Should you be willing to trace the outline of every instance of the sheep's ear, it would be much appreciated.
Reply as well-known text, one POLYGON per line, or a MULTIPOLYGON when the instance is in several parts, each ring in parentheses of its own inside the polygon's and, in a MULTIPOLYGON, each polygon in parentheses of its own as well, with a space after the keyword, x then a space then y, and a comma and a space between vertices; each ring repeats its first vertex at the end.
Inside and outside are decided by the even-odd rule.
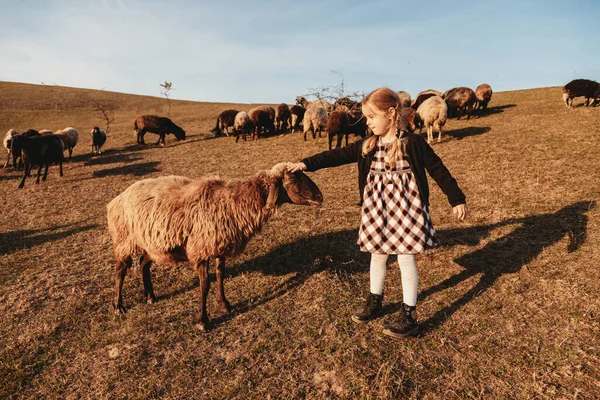
POLYGON ((276 182, 271 185, 269 193, 266 202, 265 208, 269 209, 275 207, 278 197, 279 192, 278 183, 279 182, 276 182))

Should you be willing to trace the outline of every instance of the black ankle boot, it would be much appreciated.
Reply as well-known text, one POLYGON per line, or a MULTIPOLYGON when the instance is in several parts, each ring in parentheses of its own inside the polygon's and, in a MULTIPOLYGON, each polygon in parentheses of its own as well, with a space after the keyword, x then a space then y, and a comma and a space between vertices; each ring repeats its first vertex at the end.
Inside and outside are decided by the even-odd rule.
POLYGON ((382 332, 387 335, 398 338, 403 338, 409 336, 414 336, 418 334, 419 326, 417 323, 417 319, 416 306, 409 306, 402 302, 399 319, 392 323, 387 325, 382 332))
POLYGON ((380 295, 370 293, 367 297, 365 305, 354 313, 351 318, 353 322, 363 324, 367 322, 371 319, 378 313, 382 310, 383 293, 380 295))

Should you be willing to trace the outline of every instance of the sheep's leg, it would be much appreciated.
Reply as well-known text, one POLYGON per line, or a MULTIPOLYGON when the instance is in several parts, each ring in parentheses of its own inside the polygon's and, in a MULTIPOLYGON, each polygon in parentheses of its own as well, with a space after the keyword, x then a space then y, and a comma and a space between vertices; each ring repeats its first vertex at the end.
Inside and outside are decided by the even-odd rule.
POLYGON ((332 146, 333 136, 332 134, 328 134, 328 140, 329 150, 332 150, 332 146))
POLYGON ((24 173, 24 174, 22 179, 18 187, 20 189, 24 187, 25 180, 27 176, 27 171, 25 168, 24 173))
POLYGON ((44 165, 40 163, 39 167, 38 168, 36 183, 36 185, 40 183, 40 179, 41 171, 43 166, 44 165))
POLYGON ((210 283, 208 271, 208 260, 201 260, 196 263, 196 269, 199 277, 200 285, 200 314, 199 321, 197 325, 198 328, 203 331, 206 331, 208 326, 208 319, 206 309, 206 299, 209 291, 210 283))
POLYGON ((344 137, 343 133, 338 133, 337 137, 336 146, 337 148, 341 148, 342 147, 343 135, 344 137))
POLYGON ((10 161, 10 158, 11 154, 12 153, 8 152, 7 159, 5 163, 3 168, 5 168, 9 165, 10 161))
POLYGON ((440 126, 438 126, 439 130, 438 138, 438 142, 441 142, 442 140, 442 127, 440 126))
POLYGON ((129 255, 125 260, 115 262, 115 296, 113 304, 113 310, 116 314, 123 313, 126 311, 122 301, 122 290, 124 279, 127 273, 127 269, 131 267, 132 263, 132 259, 129 255))
POLYGON ((60 177, 64 176, 63 175, 62 160, 61 161, 60 159, 59 164, 60 177))
POLYGON ((144 289, 144 293, 146 297, 147 303, 150 304, 154 303, 156 300, 151 279, 151 275, 150 268, 152 264, 152 260, 149 258, 148 254, 144 252, 144 253, 140 258, 140 265, 142 270, 142 274, 144 289))
POLYGON ((46 181, 47 177, 48 170, 49 166, 49 164, 47 164, 45 165, 44 174, 42 180, 42 181, 46 181))
POLYGON ((217 301, 220 306, 221 311, 227 313, 231 312, 231 306, 225 296, 224 290, 224 286, 223 282, 225 275, 225 257, 216 257, 216 270, 217 292, 217 301))
POLYGON ((427 131, 428 143, 431 143, 433 140, 433 125, 429 125, 427 128, 427 131))
POLYGON ((69 152, 69 160, 71 160, 72 156, 72 154, 73 148, 71 147, 68 148, 69 152))

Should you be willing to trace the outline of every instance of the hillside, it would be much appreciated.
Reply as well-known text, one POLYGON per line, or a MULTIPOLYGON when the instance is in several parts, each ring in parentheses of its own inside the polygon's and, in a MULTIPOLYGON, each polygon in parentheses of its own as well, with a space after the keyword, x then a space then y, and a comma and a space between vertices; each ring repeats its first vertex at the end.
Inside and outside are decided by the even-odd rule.
POLYGON ((280 161, 294 161, 327 149, 327 138, 305 141, 299 133, 239 143, 228 137, 214 139, 207 135, 219 112, 227 108, 249 109, 252 105, 173 101, 171 115, 188 133, 187 141, 177 142, 170 135, 164 148, 136 145, 132 133, 133 119, 139 114, 166 113, 165 99, 80 89, 56 88, 58 95, 42 86, 0 82, 0 131, 76 126, 81 136, 72 161, 64 165, 64 177, 52 166, 47 181, 37 186, 30 177, 22 190, 16 190, 23 171, 0 170, 0 297, 0 398, 326 398, 445 398, 600 398, 600 206, 600 178, 599 107, 565 108, 559 87, 495 93, 487 113, 469 120, 448 120, 442 142, 431 145, 464 190, 471 213, 465 222, 455 220, 443 192, 430 180, 432 218, 442 246, 416 259, 419 271, 418 317, 423 329, 419 337, 399 342, 381 334, 384 324, 394 318, 402 300, 400 274, 393 256, 388 262, 383 315, 363 327, 351 323, 350 316, 369 292, 369 255, 360 252, 356 243, 359 216, 356 166, 348 165, 309 174, 322 190, 326 201, 320 209, 285 204, 241 256, 227 260, 225 292, 235 311, 226 315, 217 310, 214 284, 207 300, 212 329, 204 334, 194 327, 199 297, 198 276, 187 264, 152 267, 156 304, 145 304, 138 263, 126 276, 123 293, 128 312, 120 317, 109 312, 114 292, 113 256, 106 226, 106 204, 137 180, 166 175, 247 177, 280 161), (103 155, 90 157, 89 129, 102 123, 85 97, 92 96, 111 105, 115 119, 103 155))

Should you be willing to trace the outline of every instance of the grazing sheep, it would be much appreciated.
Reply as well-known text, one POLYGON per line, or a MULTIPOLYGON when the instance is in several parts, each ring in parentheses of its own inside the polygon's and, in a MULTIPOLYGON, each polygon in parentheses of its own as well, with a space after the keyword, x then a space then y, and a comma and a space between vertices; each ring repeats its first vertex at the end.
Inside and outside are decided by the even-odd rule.
POLYGON ((411 109, 417 110, 422 103, 429 98, 437 95, 431 91, 426 92, 428 93, 420 93, 415 99, 411 105, 411 109))
POLYGON ((165 144, 165 138, 167 133, 173 133, 178 141, 186 139, 185 131, 170 120, 169 118, 152 115, 138 116, 134 122, 134 132, 137 138, 137 144, 145 144, 144 139, 145 132, 151 132, 159 135, 159 139, 156 143, 157 146, 162 142, 163 147, 165 144))
POLYGON ((300 130, 300 123, 302 123, 306 109, 303 107, 299 105, 294 105, 290 108, 291 120, 291 128, 292 132, 295 132, 300 130))
POLYGON ((402 107, 400 113, 400 117, 398 126, 398 130, 413 133, 416 128, 415 118, 416 114, 416 110, 411 107, 402 107))
POLYGON ((12 152, 11 153, 12 142, 12 138, 17 135, 18 135, 18 132, 14 129, 9 129, 6 134, 4 139, 3 140, 3 144, 8 154, 7 155, 7 159, 3 167, 4 168, 6 168, 9 164, 12 152))
POLYGON ((483 83, 476 87, 475 93, 477 102, 474 110, 478 110, 481 108, 484 112, 487 108, 488 103, 491 99, 493 93, 490 85, 483 83))
POLYGON ((260 139, 261 132, 265 136, 273 134, 275 131, 275 125, 271 116, 271 115, 265 107, 267 106, 259 106, 261 107, 256 107, 248 111, 248 115, 253 126, 254 126, 254 130, 252 134, 252 140, 260 139))
POLYGON ((239 110, 232 109, 228 109, 220 113, 217 118, 215 127, 210 131, 217 137, 223 136, 223 131, 227 137, 229 135, 229 128, 234 126, 235 118, 239 110))
POLYGON ((401 107, 410 107, 411 105, 411 97, 409 93, 405 91, 399 91, 395 92, 397 93, 400 99, 401 103, 401 107))
POLYGON ((245 142, 246 140, 246 135, 250 135, 252 131, 253 126, 250 117, 246 111, 241 111, 236 114, 233 124, 233 133, 235 136, 235 142, 237 143, 240 139, 240 135, 243 135, 245 142))
POLYGON ((39 184, 41 171, 42 167, 45 166, 45 170, 42 181, 46 181, 49 165, 53 163, 58 163, 60 170, 60 176, 63 177, 62 163, 64 158, 63 154, 64 150, 64 143, 62 138, 58 135, 54 134, 30 137, 19 135, 13 138, 13 148, 19 148, 23 152, 25 165, 23 178, 18 187, 23 188, 27 176, 29 176, 32 164, 38 165, 38 170, 36 184, 39 184))
POLYGON ((354 134, 363 138, 366 137, 367 131, 367 127, 366 120, 360 115, 353 114, 349 112, 341 110, 334 110, 329 115, 327 121, 327 126, 329 149, 330 151, 332 148, 332 139, 337 136, 336 145, 337 148, 341 147, 343 137, 345 137, 346 147, 348 144, 348 138, 349 134, 354 134))
POLYGON ((598 82, 586 79, 576 79, 564 85, 562 98, 568 108, 572 107, 572 99, 581 96, 585 97, 585 106, 589 106, 591 99, 593 106, 596 101, 600 99, 600 85, 598 82))
POLYGON ((420 95, 427 94, 433 94, 442 98, 443 98, 443 93, 437 90, 432 89, 429 89, 422 91, 416 96, 419 97, 420 95))
POLYGON ((94 127, 90 132, 92 136, 92 148, 91 152, 94 154, 101 154, 101 148, 106 141, 106 133, 98 127, 94 127))
POLYGON ((64 144, 64 148, 69 151, 69 161, 71 158, 73 149, 78 142, 78 137, 79 137, 78 133, 76 129, 71 127, 68 127, 61 130, 58 130, 55 134, 60 137, 64 144))
POLYGON ((475 93, 472 89, 465 87, 459 87, 448 90, 442 97, 446 101, 448 109, 448 116, 453 116, 456 111, 457 115, 457 120, 459 120, 465 110, 468 114, 467 119, 470 119, 474 107, 477 100, 475 93))
POLYGON ((332 110, 333 110, 333 106, 328 102, 324 100, 318 99, 311 102, 310 102, 305 98, 302 96, 298 96, 296 99, 296 104, 301 106, 305 108, 307 110, 312 107, 318 106, 323 108, 328 112, 332 110))
POLYGON ((276 110, 276 114, 275 118, 276 122, 276 130, 279 132, 287 132, 288 129, 288 125, 291 125, 290 122, 291 115, 289 106, 285 103, 281 103, 276 110))
POLYGON ((302 205, 321 205, 324 198, 316 184, 302 172, 291 173, 286 170, 288 163, 280 163, 249 178, 236 180, 214 177, 191 179, 180 176, 170 176, 137 181, 107 205, 108 228, 112 238, 115 261, 115 294, 113 306, 116 313, 125 312, 122 297, 123 282, 128 268, 132 266, 132 257, 141 253, 140 262, 146 299, 148 303, 153 303, 155 298, 150 271, 151 263, 172 264, 181 261, 189 261, 198 274, 200 282, 200 312, 198 328, 205 330, 208 326, 206 299, 210 284, 208 269, 210 257, 216 259, 217 300, 223 312, 229 312, 231 307, 225 296, 223 284, 225 258, 241 253, 249 241, 262 227, 284 202, 302 205))
POLYGON ((433 129, 439 131, 438 142, 441 142, 442 136, 442 126, 446 123, 448 107, 445 101, 440 96, 432 96, 423 102, 416 111, 415 120, 415 124, 419 124, 422 128, 424 125, 427 129, 428 141, 429 144, 433 141, 433 129))
POLYGON ((314 106, 307 109, 305 113, 303 122, 304 140, 307 141, 307 132, 311 131, 313 139, 316 139, 316 134, 318 133, 320 139, 322 130, 326 128, 327 122, 327 113, 324 108, 318 106, 314 106))
POLYGON ((337 99, 334 104, 333 106, 333 110, 339 110, 349 112, 356 112, 354 111, 360 108, 360 103, 353 100, 347 97, 342 97, 344 98, 337 99))

